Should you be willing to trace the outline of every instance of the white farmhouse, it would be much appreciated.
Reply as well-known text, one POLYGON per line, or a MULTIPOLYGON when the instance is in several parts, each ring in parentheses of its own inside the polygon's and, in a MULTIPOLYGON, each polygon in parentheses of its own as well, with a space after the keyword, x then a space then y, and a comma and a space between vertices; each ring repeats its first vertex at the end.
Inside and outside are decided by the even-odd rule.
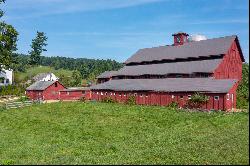
POLYGON ((11 69, 7 70, 3 69, 0 71, 0 86, 2 86, 11 85, 13 82, 13 70, 11 69))
POLYGON ((56 77, 53 73, 42 73, 38 74, 35 76, 33 78, 34 81, 55 81, 59 79, 60 78, 56 77))

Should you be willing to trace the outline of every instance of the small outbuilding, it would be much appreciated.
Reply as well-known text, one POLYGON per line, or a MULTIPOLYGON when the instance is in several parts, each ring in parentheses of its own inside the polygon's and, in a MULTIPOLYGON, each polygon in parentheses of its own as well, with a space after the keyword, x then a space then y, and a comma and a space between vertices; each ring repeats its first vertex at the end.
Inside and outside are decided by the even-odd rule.
POLYGON ((65 89, 65 87, 58 81, 38 81, 30 85, 26 90, 26 94, 30 99, 35 100, 59 100, 59 91, 65 89))
POLYGON ((60 100, 81 100, 82 98, 89 99, 90 99, 91 95, 90 90, 88 87, 70 87, 66 89, 64 89, 59 91, 59 96, 60 100))

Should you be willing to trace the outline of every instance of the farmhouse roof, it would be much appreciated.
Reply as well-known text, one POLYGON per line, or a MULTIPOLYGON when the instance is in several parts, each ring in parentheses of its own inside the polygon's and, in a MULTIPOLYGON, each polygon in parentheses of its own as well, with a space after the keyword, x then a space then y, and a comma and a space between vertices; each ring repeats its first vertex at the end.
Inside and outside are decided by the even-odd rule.
POLYGON ((237 81, 238 80, 228 79, 224 79, 202 78, 167 78, 165 79, 127 79, 111 80, 107 82, 93 86, 90 88, 93 90, 104 90, 125 91, 146 91, 167 92, 200 92, 221 93, 227 93, 237 81))
POLYGON ((53 73, 40 73, 33 77, 33 80, 38 81, 42 80, 44 78, 48 75, 51 75, 51 77, 53 73))
POLYGON ((117 71, 106 71, 102 73, 98 76, 95 78, 109 78, 113 76, 116 72, 117 71))
POLYGON ((26 88, 26 90, 44 90, 50 86, 51 85, 55 83, 56 82, 58 81, 38 81, 34 83, 33 84, 26 88))
MULTIPOLYGON (((222 37, 198 41, 193 41, 184 43, 183 45, 177 46, 164 46, 149 48, 141 49, 138 51, 128 59, 125 62, 125 64, 134 63, 148 62, 165 60, 186 59, 191 58, 208 57, 216 55, 221 55, 226 54, 230 47, 233 41, 236 39, 237 45, 239 45, 238 39, 236 35, 231 36, 222 37)), ((242 57, 242 58, 244 62, 244 58, 240 49, 240 53, 242 57)))
POLYGON ((212 60, 192 61, 183 62, 169 63, 157 64, 141 65, 125 66, 114 74, 114 76, 127 76, 146 75, 162 75, 178 73, 182 74, 201 73, 212 73, 220 63, 221 63, 222 59, 212 59, 212 60))

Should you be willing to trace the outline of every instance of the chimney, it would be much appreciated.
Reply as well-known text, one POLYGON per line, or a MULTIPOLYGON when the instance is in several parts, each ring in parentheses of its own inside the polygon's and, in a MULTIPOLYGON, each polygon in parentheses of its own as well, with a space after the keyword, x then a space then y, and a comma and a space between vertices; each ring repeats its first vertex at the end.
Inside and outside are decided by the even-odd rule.
POLYGON ((174 35, 174 46, 182 45, 187 42, 188 42, 187 38, 189 35, 187 33, 183 32, 179 32, 172 35, 173 37, 174 35))

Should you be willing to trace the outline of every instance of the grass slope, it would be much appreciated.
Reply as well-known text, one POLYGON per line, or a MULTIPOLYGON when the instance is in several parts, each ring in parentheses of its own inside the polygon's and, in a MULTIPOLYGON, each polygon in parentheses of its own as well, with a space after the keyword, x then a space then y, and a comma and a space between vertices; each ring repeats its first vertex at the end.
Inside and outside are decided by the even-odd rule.
POLYGON ((26 78, 30 78, 29 79, 36 75, 40 73, 52 72, 53 73, 58 77, 61 75, 59 74, 64 74, 66 76, 71 76, 73 71, 67 70, 62 69, 56 70, 52 67, 46 66, 39 66, 35 67, 29 68, 25 71, 27 72, 19 72, 15 73, 18 80, 19 81, 25 80, 26 78))
POLYGON ((163 107, 141 106, 129 106, 118 104, 92 103, 68 102, 70 103, 58 103, 38 105, 17 110, 0 111, 0 163, 15 164, 249 164, 249 139, 249 120, 248 113, 233 113, 229 114, 221 113, 190 113, 182 111, 169 110, 163 107))

